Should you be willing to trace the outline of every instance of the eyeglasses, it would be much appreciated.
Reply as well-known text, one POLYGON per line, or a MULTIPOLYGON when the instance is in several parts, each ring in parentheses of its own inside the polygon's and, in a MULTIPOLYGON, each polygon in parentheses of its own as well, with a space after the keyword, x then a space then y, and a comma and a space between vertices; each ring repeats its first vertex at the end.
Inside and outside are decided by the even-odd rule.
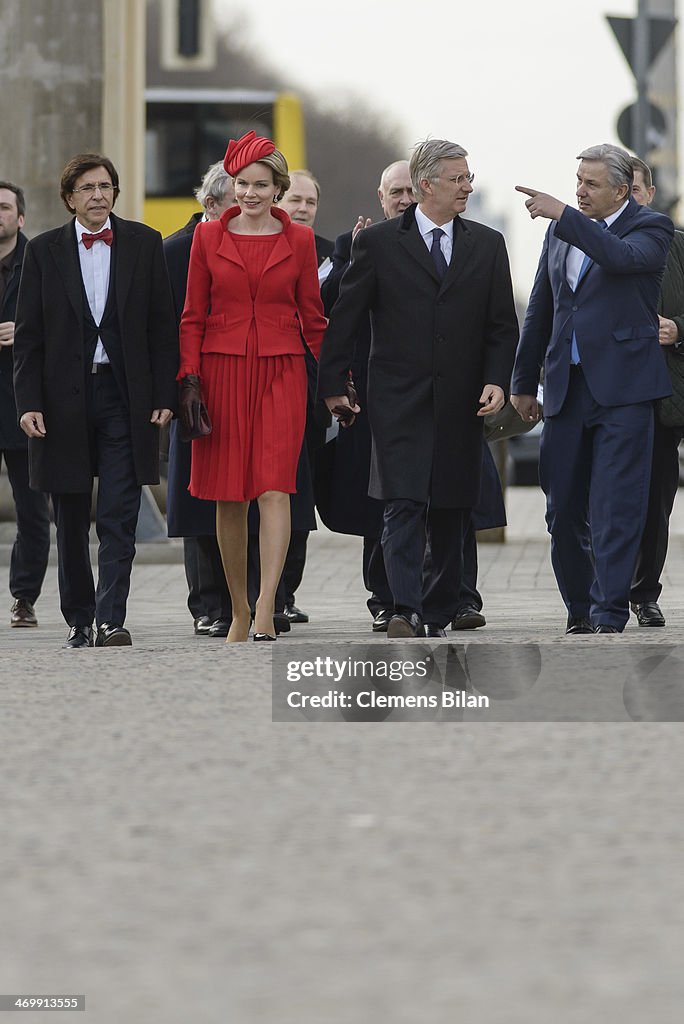
POLYGON ((71 193, 82 193, 87 196, 94 194, 97 189, 103 196, 107 196, 113 191, 114 187, 111 183, 107 182, 102 183, 92 184, 86 184, 78 188, 73 188, 71 193))
POLYGON ((472 172, 467 174, 460 174, 455 177, 450 178, 449 180, 458 186, 461 186, 466 181, 470 184, 472 184, 475 178, 475 174, 476 173, 472 172))

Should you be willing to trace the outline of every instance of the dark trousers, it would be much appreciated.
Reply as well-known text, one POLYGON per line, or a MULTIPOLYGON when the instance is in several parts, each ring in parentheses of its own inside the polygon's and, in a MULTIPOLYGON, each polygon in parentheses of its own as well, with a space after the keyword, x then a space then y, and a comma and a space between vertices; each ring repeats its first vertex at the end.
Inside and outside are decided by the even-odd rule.
POLYGON ((231 601, 225 577, 219 548, 215 535, 183 537, 184 564, 189 593, 187 603, 193 620, 206 615, 212 622, 220 619, 229 621, 232 617, 231 601))
POLYGON ((89 551, 91 493, 52 494, 57 531, 59 592, 62 614, 69 625, 91 625, 94 617, 98 626, 104 623, 124 625, 131 570, 135 551, 135 533, 140 504, 141 488, 136 482, 128 412, 112 372, 86 377, 89 440, 93 470, 99 479, 96 515, 96 529, 99 541, 98 556, 98 583, 95 591, 89 551))
POLYGON ((473 607, 480 611, 483 606, 483 600, 477 588, 478 564, 478 557, 476 537, 476 532, 473 521, 472 516, 467 514, 465 518, 463 538, 463 565, 461 585, 458 604, 458 610, 468 607, 473 607))
POLYGON ((581 369, 571 370, 567 397, 560 413, 545 420, 540 449, 540 481, 547 498, 546 520, 551 539, 552 564, 563 600, 571 616, 590 618, 593 625, 606 624, 622 629, 628 620, 630 587, 647 509, 653 435, 653 406, 652 402, 616 407, 599 406, 591 395, 581 369))
POLYGON ((657 602, 662 590, 660 580, 666 560, 669 535, 669 521, 679 484, 679 464, 678 447, 684 433, 683 427, 665 427, 660 423, 656 411, 654 423, 653 455, 646 522, 638 554, 630 596, 632 603, 657 602))
POLYGON ((27 449, 8 449, 3 452, 15 507, 17 531, 11 554, 9 580, 9 591, 15 599, 22 598, 33 604, 39 596, 47 569, 50 545, 50 524, 48 498, 44 493, 32 490, 29 485, 28 460, 27 449))
POLYGON ((386 501, 382 542, 386 571, 397 610, 410 609, 422 615, 424 621, 443 628, 451 621, 458 607, 462 573, 462 545, 464 522, 468 510, 435 508, 428 504, 405 499, 386 501), (429 544, 430 557, 426 559, 426 549, 429 544))
POLYGON ((287 552, 281 581, 284 586, 286 605, 292 605, 296 602, 294 596, 302 580, 306 561, 307 546, 309 531, 293 530, 287 552))
POLYGON ((365 588, 371 595, 367 602, 367 607, 374 618, 383 610, 391 610, 394 606, 394 600, 385 568, 384 559, 381 541, 379 537, 363 537, 363 555, 362 562, 363 580, 365 588))

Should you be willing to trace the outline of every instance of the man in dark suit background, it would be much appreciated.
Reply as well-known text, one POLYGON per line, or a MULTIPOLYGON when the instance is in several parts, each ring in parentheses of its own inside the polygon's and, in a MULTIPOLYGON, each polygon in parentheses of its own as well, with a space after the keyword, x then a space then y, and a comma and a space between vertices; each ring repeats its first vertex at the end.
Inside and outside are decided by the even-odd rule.
MULTIPOLYGON (((361 415, 356 421, 352 430, 342 430, 320 453, 321 480, 316 479, 319 509, 327 526, 337 532, 363 536, 362 570, 364 586, 370 594, 366 605, 373 617, 373 632, 386 632, 393 610, 393 598, 385 568, 381 542, 384 503, 368 496, 368 483, 370 471, 371 436, 367 415, 361 415)), ((385 219, 389 220, 401 214, 415 202, 408 160, 399 160, 392 163, 382 171, 377 192, 385 219)), ((338 236, 335 241, 331 271, 322 284, 321 291, 325 312, 329 317, 339 294, 341 280, 350 263, 353 240, 360 231, 372 223, 370 218, 359 217, 353 229, 338 236)), ((360 407, 365 410, 366 400, 367 368, 371 341, 370 317, 363 321, 356 339, 351 369, 360 407)))
MULTIPOLYGON (((290 187, 281 199, 279 204, 295 223, 299 223, 309 227, 313 230, 320 203, 321 193, 319 182, 309 170, 303 169, 289 171, 290 181, 290 187)), ((332 257, 333 249, 332 241, 314 232, 318 265, 320 266, 326 259, 332 257)))
POLYGON ((547 524, 552 540, 552 562, 561 595, 568 611, 567 634, 622 632, 629 617, 630 586, 646 514, 653 439, 653 401, 670 393, 670 383, 659 341, 657 306, 662 274, 673 233, 672 220, 638 205, 632 197, 633 171, 630 155, 616 146, 605 144, 586 149, 578 156, 577 187, 578 211, 545 193, 520 186, 531 216, 550 220, 520 340, 511 387, 511 401, 523 419, 538 419, 537 388, 544 365, 544 424, 540 456, 540 480, 547 499, 547 524))
POLYGON ((9 587, 14 600, 10 614, 10 626, 15 627, 34 627, 38 625, 34 605, 41 591, 48 563, 50 543, 50 530, 48 502, 44 494, 31 490, 29 483, 27 437, 19 427, 13 388, 13 353, 16 307, 22 264, 27 240, 21 230, 25 220, 25 197, 21 187, 7 181, 0 181, 0 455, 4 457, 15 506, 17 531, 10 562, 9 587))
MULTIPOLYGON (((232 615, 230 599, 216 537, 216 503, 192 497, 188 491, 191 461, 191 445, 180 440, 178 420, 173 419, 170 428, 167 510, 168 535, 183 537, 184 565, 188 588, 188 607, 193 618, 195 635, 226 638, 232 615)), ((169 273, 177 321, 181 318, 185 301, 190 252, 195 228, 200 221, 217 219, 234 201, 234 191, 231 179, 220 160, 209 167, 194 195, 202 208, 185 226, 164 239, 164 252, 169 273)))
MULTIPOLYGON (((299 505, 304 506, 305 500, 311 518, 314 522, 312 477, 316 450, 324 444, 329 418, 324 407, 317 407, 315 402, 317 370, 316 361, 307 350, 305 357, 309 383, 307 405, 307 417, 305 435, 305 450, 301 458, 308 457, 308 466, 300 465, 298 473, 306 482, 307 500, 301 492, 298 484, 299 505)), ((310 617, 295 604, 295 595, 303 577, 305 567, 309 530, 299 529, 293 521, 293 525, 281 583, 276 600, 276 611, 280 613, 280 603, 284 600, 283 613, 290 623, 307 623, 310 617)), ((313 231, 320 202, 321 192, 319 182, 309 170, 300 169, 289 172, 291 185, 278 204, 290 217, 292 221, 310 227, 313 231)), ((319 267, 333 255, 333 242, 314 232, 317 258, 319 267)), ((301 511, 306 513, 307 509, 302 507, 301 511)))
POLYGON ((442 140, 429 140, 416 147, 409 164, 416 201, 401 217, 364 228, 354 240, 351 265, 344 277, 321 352, 318 390, 334 415, 346 417, 359 409, 350 405, 344 386, 353 357, 354 342, 365 316, 371 315, 372 334, 368 373, 367 409, 373 442, 369 494, 385 502, 382 544, 387 573, 394 600, 394 613, 388 625, 387 637, 442 636, 457 608, 462 570, 462 537, 465 514, 477 503, 480 489, 483 416, 503 407, 518 334, 508 259, 502 235, 486 226, 462 220, 473 181, 462 146, 442 140), (425 564, 426 540, 430 546, 429 566, 425 564))
MULTIPOLYGON (((653 454, 646 521, 640 544, 630 595, 631 607, 641 627, 661 627, 665 625, 665 618, 658 603, 662 588, 660 580, 664 568, 668 546, 670 517, 679 485, 679 445, 684 435, 684 426, 671 426, 662 424, 657 406, 654 421, 653 454)), ((670 360, 684 360, 684 232, 676 230, 668 256, 662 283, 658 308, 659 342, 670 360)), ((634 174, 632 196, 641 205, 650 206, 656 191, 649 166, 637 157, 631 157, 634 174)))
POLYGON ((111 213, 119 191, 118 173, 109 159, 98 154, 80 154, 67 163, 61 178, 61 196, 73 219, 63 226, 35 237, 26 247, 17 309, 14 383, 20 424, 29 438, 30 486, 52 495, 57 530, 59 591, 62 614, 71 628, 65 646, 72 648, 93 646, 93 618, 98 628, 94 646, 130 646, 130 633, 124 626, 142 484, 158 482, 159 428, 169 422, 175 402, 178 343, 170 288, 159 233, 142 224, 121 219, 111 213), (98 477, 96 527, 99 539, 97 588, 95 592, 89 553, 90 509, 94 476, 98 477))

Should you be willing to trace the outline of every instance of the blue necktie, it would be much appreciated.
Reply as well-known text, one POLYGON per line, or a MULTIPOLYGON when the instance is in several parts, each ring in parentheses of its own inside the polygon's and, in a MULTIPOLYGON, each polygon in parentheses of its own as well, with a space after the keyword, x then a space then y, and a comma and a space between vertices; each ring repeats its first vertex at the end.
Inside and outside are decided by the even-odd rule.
MULTIPOLYGON (((571 346, 571 355, 570 360, 571 364, 576 365, 580 364, 580 359, 575 332, 573 331, 571 346)), ((585 254, 580 269, 577 281, 575 287, 575 292, 593 259, 585 254)), ((605 230, 608 224, 603 220, 599 220, 595 222, 605 230)))
POLYGON ((440 243, 440 239, 445 233, 440 227, 432 229, 433 240, 431 248, 431 254, 438 276, 442 280, 448 268, 440 243))

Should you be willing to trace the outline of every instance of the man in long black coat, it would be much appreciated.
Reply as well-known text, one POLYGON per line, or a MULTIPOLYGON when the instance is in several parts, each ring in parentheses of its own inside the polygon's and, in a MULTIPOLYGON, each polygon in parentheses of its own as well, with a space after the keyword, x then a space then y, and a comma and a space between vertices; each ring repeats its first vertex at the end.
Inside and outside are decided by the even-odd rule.
POLYGON ((59 587, 62 613, 70 628, 67 647, 93 646, 93 618, 97 624, 96 646, 131 645, 130 633, 124 626, 142 484, 159 482, 159 429, 170 420, 175 402, 178 344, 173 305, 160 234, 142 224, 121 219, 110 213, 119 191, 118 173, 109 159, 98 154, 79 154, 68 163, 61 177, 61 196, 74 219, 31 240, 26 248, 17 309, 14 384, 20 425, 29 438, 30 483, 34 489, 51 493, 57 530, 59 587), (97 593, 94 587, 88 544, 93 477, 99 480, 96 519, 99 540, 97 593))
MULTIPOLYGON (((319 511, 326 525, 336 532, 355 534, 363 537, 362 569, 364 586, 371 593, 366 604, 373 617, 373 632, 386 632, 392 614, 393 600, 386 573, 380 540, 383 526, 383 504, 367 496, 370 465, 371 437, 367 417, 363 415, 356 420, 353 430, 341 430, 336 437, 317 453, 316 489, 319 511)), ((407 159, 391 162, 382 172, 377 194, 385 219, 391 219, 400 215, 415 201, 407 159)), ((330 314, 339 295, 341 281, 349 266, 353 241, 357 234, 371 223, 369 218, 359 217, 353 229, 336 237, 332 260, 332 269, 321 286, 321 294, 326 315, 330 314)), ((366 317, 356 338, 351 371, 360 405, 364 409, 366 402, 366 379, 371 337, 370 319, 366 317)))
POLYGON ((29 487, 27 437, 18 426, 13 387, 13 353, 17 297, 24 253, 27 241, 21 230, 25 217, 25 198, 22 188, 8 181, 0 181, 0 454, 4 457, 15 507, 17 532, 11 555, 9 578, 10 591, 14 599, 10 615, 10 626, 15 627, 34 627, 38 624, 34 605, 41 591, 48 563, 50 544, 50 524, 47 498, 29 487))
POLYGON ((368 414, 373 441, 369 495, 385 501, 383 551, 395 606, 387 637, 423 636, 441 636, 457 609, 462 563, 461 547, 464 511, 477 503, 480 487, 483 416, 503 407, 512 367, 518 333, 508 259, 502 235, 486 226, 461 220, 473 187, 464 149, 448 141, 430 140, 416 147, 409 165, 417 201, 399 218, 365 228, 355 239, 350 266, 343 281, 321 352, 318 390, 332 412, 349 407, 344 385, 353 356, 354 341, 364 317, 371 314, 372 336, 368 373, 368 414), (429 571, 423 576, 426 538, 430 543, 429 571))
MULTIPOLYGON (((657 405, 654 420, 653 451, 647 515, 633 577, 630 595, 631 610, 635 613, 640 627, 665 627, 665 617, 658 603, 662 590, 661 577, 665 566, 669 537, 669 522, 679 485, 679 446, 684 434, 684 425, 663 425, 657 405)), ((659 342, 666 357, 670 376, 676 362, 684 360, 684 231, 675 230, 663 277, 658 305, 659 327, 659 342)), ((632 196, 641 205, 651 205, 656 191, 649 166, 637 157, 630 157, 634 173, 632 196)))

